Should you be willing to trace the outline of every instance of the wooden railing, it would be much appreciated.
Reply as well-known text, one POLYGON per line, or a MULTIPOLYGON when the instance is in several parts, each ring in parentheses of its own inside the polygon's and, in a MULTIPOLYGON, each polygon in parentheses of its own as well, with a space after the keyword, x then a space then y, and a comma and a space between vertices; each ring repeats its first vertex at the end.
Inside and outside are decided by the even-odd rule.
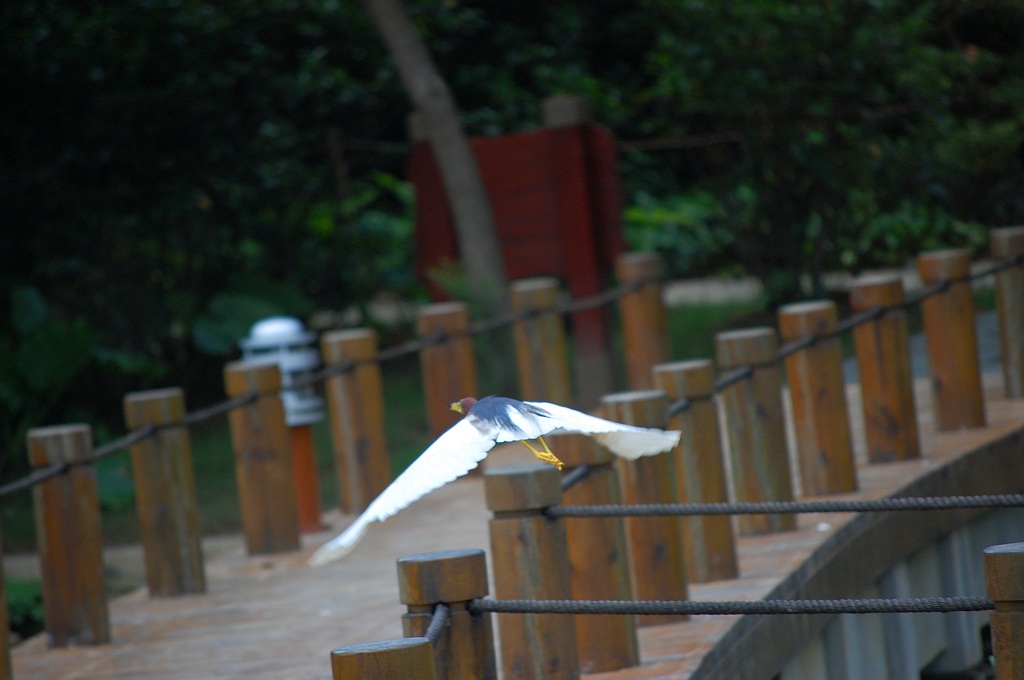
MULTIPOLYGON (((939 430, 985 425, 966 251, 924 252, 917 260, 925 291, 906 302, 899 279, 864 279, 850 293, 856 323, 838 322, 835 305, 826 301, 792 304, 779 309, 780 336, 770 327, 725 332, 716 337, 716 369, 710 360, 671 361, 657 256, 631 253, 618 262, 619 306, 630 392, 606 396, 601 406, 606 417, 642 425, 681 427, 685 436, 676 451, 638 461, 611 463, 608 454, 578 441, 564 442, 560 454, 571 468, 588 465, 591 475, 565 492, 567 503, 648 503, 793 500, 796 478, 803 496, 846 492, 857 488, 837 329, 854 329, 869 459, 875 463, 920 455, 903 305, 921 302, 931 364, 939 430), (784 375, 793 401, 799 477, 790 470, 781 398, 784 375), (715 397, 723 403, 725 440, 720 439, 715 397)), ((603 578, 513 583, 495 569, 497 595, 591 599, 686 599, 688 584, 737 576, 736 543, 727 517, 643 519, 626 531, 618 519, 578 526, 571 520, 553 522, 539 514, 561 491, 552 467, 535 491, 501 486, 521 473, 486 477, 495 530, 530 533, 536 541, 558 543, 560 531, 569 539, 563 552, 540 556, 504 555, 517 542, 491 539, 494 564, 537 558, 536 574, 556 574, 573 564, 577 574, 594 554, 616 554, 621 561, 603 578)), ((54 645, 109 643, 109 623, 103 591, 99 511, 90 427, 72 425, 34 429, 29 435, 29 456, 41 482, 34 483, 47 631, 54 645)), ((129 394, 125 403, 150 596, 199 593, 205 590, 184 395, 177 388, 129 394)), ((244 536, 250 555, 296 550, 300 544, 296 489, 276 367, 237 363, 224 367, 232 436, 244 536)), ((325 383, 344 512, 360 512, 389 481, 378 346, 373 330, 361 329, 324 334, 325 383)), ((535 664, 553 647, 550 663, 574 673, 630 666, 638 662, 632 617, 571 618, 553 625, 554 616, 499 616, 503 645, 530 639, 533 649, 503 652, 506 677, 516 677, 515 664, 535 664)), ((513 287, 516 358, 524 398, 567 402, 571 395, 560 291, 556 279, 519 281, 513 287)), ((444 405, 478 390, 466 305, 446 303, 424 307, 420 315, 420 341, 409 347, 420 355, 431 425, 438 432, 451 420, 440 415, 444 405)), ((1024 397, 1024 228, 992 231, 1006 395, 1024 397)), ((387 648, 334 653, 335 672, 367 654, 423 659, 422 645, 397 641, 387 648)), ((740 535, 793 529, 793 514, 741 516, 740 535)), ((452 621, 472 618, 473 649, 482 649, 483 628, 457 604, 483 594, 458 591, 441 597, 452 609, 452 621)), ((426 597, 410 585, 408 635, 421 629, 426 597)), ((9 676, 8 650, 0 641, 0 677, 9 676)), ((481 559, 459 555, 454 563, 480 568, 481 559)), ((490 653, 477 653, 486 668, 490 653)))

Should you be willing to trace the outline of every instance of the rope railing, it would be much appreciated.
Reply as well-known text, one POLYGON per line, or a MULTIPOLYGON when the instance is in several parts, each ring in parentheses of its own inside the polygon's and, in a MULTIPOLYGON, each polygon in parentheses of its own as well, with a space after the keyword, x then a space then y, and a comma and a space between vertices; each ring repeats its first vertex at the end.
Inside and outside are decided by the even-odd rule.
POLYGON ((447 626, 450 618, 450 607, 442 603, 436 605, 432 613, 431 621, 424 636, 433 643, 436 644, 446 626, 447 626))
POLYGON ((480 613, 606 615, 675 615, 682 616, 822 614, 826 615, 849 614, 940 613, 987 611, 995 609, 995 603, 988 598, 969 596, 958 597, 833 599, 769 599, 753 601, 704 601, 694 600, 672 601, 600 600, 553 599, 543 600, 478 598, 469 602, 470 611, 480 613))
POLYGON ((984 494, 971 496, 898 497, 867 499, 808 501, 788 501, 673 504, 601 505, 559 505, 546 508, 543 513, 550 518, 573 518, 682 516, 759 514, 826 513, 878 512, 885 511, 924 511, 964 509, 1024 507, 1024 494, 984 494))
MULTIPOLYGON (((95 449, 92 459, 46 468, 0 486, 0 499, 28 489, 41 482, 61 474, 74 465, 84 465, 105 458, 155 435, 162 429, 195 425, 252 403, 262 397, 277 395, 285 391, 304 388, 321 383, 332 377, 350 372, 365 364, 389 362, 455 339, 490 332, 544 314, 566 315, 601 307, 646 287, 662 282, 661 277, 630 282, 596 295, 564 302, 547 309, 526 309, 471 324, 466 330, 459 332, 438 331, 424 337, 408 341, 382 351, 373 359, 344 361, 329 365, 293 381, 289 387, 265 392, 251 392, 188 413, 178 422, 149 425, 132 431, 95 449)), ((1001 261, 967 276, 947 279, 928 286, 896 305, 874 308, 842 320, 832 332, 818 335, 808 335, 781 347, 775 363, 743 366, 719 377, 713 386, 716 393, 750 377, 757 368, 773 365, 794 353, 842 334, 893 311, 906 310, 947 289, 953 284, 974 281, 1024 263, 1024 256, 1015 256, 1001 261)), ((687 410, 695 400, 683 397, 669 405, 669 415, 674 416, 687 410)))
MULTIPOLYGON (((489 523, 494 590, 501 598, 458 592, 456 607, 486 622, 486 614, 524 614, 498 617, 505 674, 513 676, 528 663, 537 668, 573 668, 577 655, 565 651, 576 647, 580 667, 591 673, 639 665, 634 626, 675 622, 689 616, 892 614, 1007 611, 1006 599, 1017 597, 1019 582, 1005 566, 985 573, 989 597, 966 596, 972 589, 943 587, 932 597, 872 599, 872 591, 901 596, 908 590, 899 583, 876 579, 880 569, 913 559, 926 560, 929 569, 950 559, 965 559, 974 535, 949 547, 955 558, 932 551, 920 558, 920 548, 937 539, 924 534, 880 555, 860 555, 862 538, 905 534, 923 520, 930 527, 983 527, 988 541, 990 516, 976 512, 922 517, 899 515, 897 511, 981 510, 1024 507, 1024 494, 962 494, 987 491, 983 484, 940 484, 934 491, 960 495, 853 499, 840 497, 858 488, 824 491, 808 486, 807 467, 794 482, 786 466, 774 466, 771 476, 783 469, 787 480, 803 486, 804 497, 818 500, 795 501, 789 487, 777 491, 761 456, 755 457, 757 478, 743 479, 743 484, 762 485, 755 494, 737 493, 736 468, 746 463, 730 438, 733 479, 735 495, 741 502, 674 503, 677 491, 641 496, 634 489, 685 484, 690 500, 725 501, 703 463, 725 451, 717 435, 733 437, 747 425, 732 412, 754 413, 755 426, 782 420, 777 372, 757 369, 777 366, 784 359, 794 401, 823 393, 809 388, 800 396, 791 376, 799 370, 832 374, 842 359, 838 344, 805 353, 810 347, 946 292, 949 296, 924 305, 925 333, 930 342, 938 331, 952 337, 966 337, 974 327, 973 313, 965 313, 945 324, 944 307, 955 306, 974 312, 962 299, 970 294, 962 283, 1024 263, 1024 257, 1012 258, 969 276, 965 252, 947 251, 934 258, 940 265, 920 265, 925 289, 906 300, 895 276, 868 280, 850 299, 856 314, 837 322, 832 301, 801 302, 779 310, 779 333, 787 343, 778 347, 774 328, 738 330, 720 353, 718 377, 708 360, 670 362, 657 342, 659 309, 634 315, 646 300, 622 311, 631 392, 605 398, 605 418, 647 427, 666 427, 665 412, 681 412, 704 402, 685 423, 686 435, 671 455, 647 457, 638 461, 672 460, 686 472, 666 466, 633 467, 634 463, 567 449, 568 472, 562 476, 546 465, 485 471, 486 506, 494 513, 489 523), (746 535, 796 530, 796 513, 871 513, 886 513, 815 540, 801 567, 779 581, 766 600, 690 600, 686 582, 720 582, 739 578, 736 540, 702 521, 672 522, 654 519, 703 515, 741 515, 786 515, 787 523, 766 523, 746 535), (715 421, 719 410, 706 407, 725 387, 752 379, 753 389, 724 395, 726 425, 720 430, 715 421), (834 583, 834 592, 860 594, 855 584, 868 586, 863 597, 824 599, 773 599, 779 597, 822 594, 824 583, 834 583), (648 517, 639 523, 562 521, 588 517, 608 519, 648 517), (721 572, 693 571, 694 553, 704 565, 722 562, 721 572), (805 319, 829 306, 830 318, 804 323, 791 321, 798 314, 805 319), (582 505, 563 506, 561 492, 578 487, 572 499, 582 505), (864 566, 864 583, 846 578, 849 570, 864 566), (655 390, 633 369, 638 366, 653 373, 655 390), (697 484, 716 491, 703 499, 692 490, 697 484), (1006 595, 991 586, 1006 581, 1006 595), (797 575, 816 580, 805 582, 791 583, 797 575), (644 616, 644 623, 632 621, 631 616, 644 616), (945 274, 937 283, 936 268, 945 274), (645 326, 640 334, 627 332, 645 326), (802 573, 809 564, 813 575, 802 573), (733 572, 725 573, 731 559, 733 572)), ((861 341, 865 335, 898 339, 891 347, 906 346, 906 320, 892 317, 869 331, 855 332, 863 382, 873 375, 863 368, 902 367, 891 352, 867 352, 861 341)), ((462 658, 445 650, 454 640, 454 629, 434 651, 438 668, 462 658)), ((433 554, 438 565, 427 573, 447 574, 455 557, 447 551, 433 554)), ((902 452, 885 451, 875 460, 869 433, 869 462, 903 461, 902 452)), ((985 460, 1000 461, 1010 453, 1003 447, 983 447, 985 460)), ((770 452, 784 451, 773 432, 755 433, 756 438, 771 440, 770 452)), ((994 488, 1020 488, 1018 476, 1003 476, 994 488)), ((772 625, 741 620, 730 632, 772 625)), ((412 615, 422 617, 423 605, 404 598, 412 615)), ((558 364, 541 357, 529 367, 535 371, 558 364)), ((485 582, 485 574, 460 573, 462 580, 485 582)), ((839 381, 829 383, 829 390, 845 394, 841 370, 839 381)), ((520 345, 531 348, 543 334, 538 331, 520 345)), ((429 555, 415 556, 420 569, 432 560, 429 555)), ((780 650, 770 662, 777 665, 790 650, 780 650)), ((936 372, 953 363, 933 360, 936 372)), ((841 626, 876 625, 839 620, 841 626)), ((815 635, 816 625, 802 635, 815 635)), ((832 410, 845 413, 844 404, 832 410)))
MULTIPOLYGON (((714 409, 693 406, 716 399, 716 394, 744 380, 752 380, 755 387, 750 393, 756 395, 768 394, 770 390, 759 388, 765 376, 774 376, 774 372, 757 369, 776 366, 785 358, 787 371, 795 364, 823 351, 798 354, 820 343, 879 319, 893 311, 920 305, 930 297, 949 291, 948 299, 969 294, 966 286, 953 287, 1024 263, 1024 256, 1011 257, 968 276, 953 276, 967 271, 967 267, 945 270, 946 277, 927 286, 911 298, 903 299, 901 294, 899 304, 880 305, 865 310, 865 298, 850 299, 853 306, 860 311, 837 323, 834 316, 822 326, 783 324, 784 310, 780 310, 779 332, 788 342, 779 348, 774 339, 758 348, 771 347, 765 351, 732 353, 731 361, 719 358, 720 374, 716 376, 708 361, 701 363, 704 377, 695 383, 680 380, 678 393, 695 392, 674 402, 668 400, 666 393, 674 386, 663 382, 664 390, 647 390, 633 369, 639 366, 660 381, 655 359, 665 361, 659 345, 647 341, 659 332, 657 317, 664 318, 664 298, 649 288, 663 279, 651 269, 635 268, 631 274, 618 273, 623 285, 592 297, 549 304, 557 300, 558 286, 553 280, 544 280, 546 296, 515 298, 517 291, 513 288, 513 303, 518 310, 475 323, 469 323, 465 305, 461 305, 457 322, 450 321, 453 314, 438 325, 434 316, 420 326, 420 337, 377 352, 375 333, 366 329, 327 335, 322 339, 324 357, 333 356, 323 367, 283 386, 276 368, 270 365, 254 368, 240 362, 228 366, 225 371, 229 399, 205 408, 185 413, 183 395, 178 396, 178 406, 173 409, 164 408, 156 419, 170 417, 168 421, 140 425, 153 416, 137 405, 157 398, 148 393, 126 397, 126 422, 129 427, 138 426, 116 439, 94 448, 91 444, 91 433, 85 425, 56 428, 58 434, 47 433, 39 437, 64 437, 64 429, 80 432, 76 451, 44 454, 48 449, 29 436, 34 465, 53 463, 37 469, 30 475, 0 488, 0 498, 69 472, 66 487, 73 481, 90 476, 87 470, 73 470, 133 446, 133 467, 137 472, 150 461, 164 461, 164 453, 137 448, 138 444, 163 433, 167 434, 154 442, 154 448, 172 449, 179 445, 185 452, 181 459, 187 461, 188 447, 187 427, 247 406, 253 411, 250 418, 232 417, 232 436, 236 457, 244 460, 250 450, 260 449, 261 474, 276 474, 278 479, 292 473, 290 456, 296 447, 295 427, 289 426, 275 400, 263 398, 318 384, 336 376, 350 374, 364 366, 381 364, 420 352, 424 355, 423 363, 434 367, 457 363, 451 360, 431 362, 425 356, 432 354, 441 356, 448 352, 433 352, 431 348, 460 340, 458 350, 460 359, 473 353, 472 344, 464 339, 521 322, 535 321, 516 329, 517 351, 548 336, 535 331, 539 328, 561 327, 561 315, 576 313, 599 307, 634 293, 640 293, 624 300, 620 311, 629 372, 629 384, 635 388, 628 398, 640 400, 649 398, 656 408, 649 409, 651 421, 641 406, 629 406, 620 411, 610 407, 620 395, 607 398, 605 416, 613 420, 651 427, 664 427, 666 423, 660 420, 667 412, 675 415, 694 407, 694 421, 688 426, 691 430, 719 432, 717 427, 708 427, 705 418, 699 428, 696 423, 714 409), (371 336, 372 349, 355 351, 349 341, 358 336, 361 340, 371 336), (258 422, 263 429, 258 433, 242 424, 246 420, 258 422), (827 327, 829 332, 805 334, 806 328, 827 327), (529 342, 523 342, 519 336, 534 333, 529 342), (633 361, 641 354, 644 361, 633 361), (274 436, 263 436, 272 429, 274 436), (645 335, 638 343, 637 335, 645 335), (644 351, 632 351, 641 346, 644 351)), ((696 615, 883 613, 982 611, 993 609, 993 601, 982 598, 955 597, 902 600, 862 599, 729 601, 716 602, 687 600, 685 577, 678 568, 682 563, 682 533, 675 531, 673 541, 655 546, 657 532, 653 532, 651 543, 655 553, 667 555, 673 571, 681 573, 663 579, 648 572, 633 571, 633 584, 672 581, 673 589, 663 592, 636 591, 619 597, 619 593, 596 590, 578 592, 572 588, 575 600, 562 600, 571 591, 561 587, 548 590, 511 590, 497 586, 494 590, 508 599, 487 599, 486 578, 469 579, 475 586, 485 584, 470 592, 458 587, 449 599, 426 588, 419 588, 422 599, 406 601, 416 618, 410 629, 421 634, 439 649, 448 647, 450 633, 465 622, 467 611, 472 614, 484 612, 574 614, 632 614, 668 617, 696 615), (682 589, 675 588, 679 582, 685 585, 682 589), (529 601, 516 598, 535 597, 529 601)), ((768 502, 737 502, 673 503, 679 497, 662 494, 638 496, 624 490, 621 498, 627 503, 611 505, 621 500, 618 494, 604 492, 602 485, 617 483, 613 473, 626 474, 616 465, 614 470, 606 459, 581 457, 564 477, 559 477, 552 468, 538 466, 550 476, 538 492, 496 494, 502 503, 538 503, 528 507, 495 509, 495 517, 492 521, 492 546, 501 546, 501 551, 520 550, 522 541, 512 538, 528 532, 550 532, 561 518, 584 518, 655 517, 713 515, 790 515, 795 528, 795 513, 838 513, 983 509, 1024 507, 1024 494, 1001 494, 794 501, 791 494, 737 495, 738 500, 768 502), (573 497, 587 504, 563 506, 559 497, 542 500, 547 494, 572 488, 580 483, 579 495, 573 497), (530 514, 550 522, 527 522, 530 514)), ((340 391, 354 390, 345 394, 344 400, 376 401, 382 398, 379 384, 376 389, 354 388, 353 384, 368 376, 380 382, 379 370, 375 369, 367 373, 360 373, 357 380, 332 382, 326 398, 338 400, 340 391)), ((497 571, 517 571, 527 575, 541 573, 542 569, 512 569, 507 565, 519 565, 521 560, 507 554, 495 557, 495 582, 498 583, 497 571)), ((635 545, 610 544, 591 550, 586 554, 617 555, 624 561, 626 552, 641 554, 635 545)), ((288 534, 281 550, 296 550, 300 544, 296 529, 290 521, 282 521, 288 534)), ((258 554, 272 544, 277 546, 278 537, 257 537, 262 543, 251 543, 247 534, 247 547, 251 554, 258 554)), ((806 484, 810 475, 802 474, 805 498, 828 498, 846 491, 808 491, 806 484)), ((592 534, 604 532, 597 523, 586 522, 580 524, 565 522, 576 531, 592 534)), ((931 339, 934 323, 929 326, 936 303, 927 303, 924 310, 927 334, 931 339)), ((560 340, 541 343, 550 354, 567 354, 560 340)), ((560 569, 569 563, 567 554, 548 558, 543 563, 560 569)), ((973 314, 967 313, 965 322, 956 324, 959 336, 967 336, 965 328, 972 325, 973 314)), ((674 474, 670 468, 659 468, 659 472, 651 480, 670 480, 674 474)), ((539 539, 533 542, 556 553, 556 541, 539 539)), ((438 383, 436 377, 448 375, 442 369, 432 380, 426 377, 429 372, 424 367, 424 384, 431 385, 438 383)), ((346 468, 343 475, 354 479, 371 480, 371 475, 360 475, 346 468)), ((377 490, 359 491, 354 497, 372 499, 377 490)), ((724 501, 728 496, 723 494, 701 499, 691 496, 691 500, 724 501)), ((561 401, 555 393, 537 389, 534 394, 547 394, 550 401, 561 401)), ((447 401, 447 394, 444 399, 428 398, 428 406, 439 406, 447 401)), ((794 304, 793 308, 813 308, 819 302, 794 304)), ((751 328, 759 337, 776 331, 751 328)), ((445 411, 439 421, 446 427, 451 415, 445 411)), ((521 380, 529 372, 522 361, 519 366, 521 380)), ((343 477, 342 486, 346 498, 352 491, 343 477)), ((922 273, 923 280, 935 281, 935 273, 922 273)), ((248 479, 242 480, 256 490, 264 487, 248 479)), ((946 516, 936 521, 957 521, 961 516, 946 516)), ((289 508, 295 505, 295 498, 290 498, 281 506, 289 508)), ((773 445, 767 448, 773 454, 786 449, 773 445)), ((381 456, 375 450, 373 460, 386 459, 386 449, 381 456)), ((344 411, 335 403, 330 405, 332 413, 344 411)), ((741 331, 735 334, 745 339, 754 333, 741 331)), ((718 576, 718 580, 738 577, 735 571, 730 575, 718 576)), ((488 485, 509 483, 488 478, 488 485)), ((452 380, 452 385, 459 384, 460 391, 469 384, 452 380)), ((725 393, 728 411, 733 393, 725 393)), ((890 366, 890 361, 875 361, 878 366, 890 366)), ((689 370, 690 365, 701 362, 678 362, 688 364, 679 370, 689 370)), ((520 289, 533 291, 534 281, 520 289)), ((339 460, 347 464, 350 459, 339 453, 339 460)), ((657 524, 660 520, 643 520, 645 524, 657 524)), ((894 517, 883 517, 884 522, 897 521, 894 517)), ((636 482, 624 480, 624 489, 636 482)), ((531 368, 536 369, 543 364, 537 360, 531 368)), ((961 262, 967 263, 966 254, 961 254, 961 262)), ((752 518, 743 517, 735 522, 745 522, 752 518)), ((720 536, 720 532, 709 531, 708 535, 720 536)), ((643 560, 635 558, 633 569, 643 560)), ((488 635, 484 622, 481 635, 488 635)), ((842 360, 830 356, 836 365, 842 360)), ((63 485, 62 481, 54 484, 55 489, 63 485)), ((973 487, 954 489, 974 491, 973 487)), ((535 639, 546 639, 546 635, 538 635, 535 639)), ((938 304, 946 304, 946 299, 939 299, 938 304)), ((288 513, 278 513, 287 520, 288 513)), ((683 442, 679 451, 689 444, 683 442)), ((591 534, 586 540, 596 540, 591 534)), ((246 516, 244 522, 254 519, 246 516)))
MULTIPOLYGON (((777 365, 787 357, 818 344, 841 336, 864 324, 874 321, 889 313, 908 310, 919 305, 929 298, 948 290, 952 285, 971 282, 994 275, 1004 270, 1024 264, 1024 254, 1005 259, 965 276, 944 279, 924 287, 914 294, 906 297, 901 303, 875 307, 852 315, 838 322, 834 329, 826 333, 805 335, 780 347, 773 362, 761 364, 752 364, 735 369, 720 377, 714 384, 714 392, 718 393, 733 385, 750 377, 757 368, 777 365)), ((682 397, 669 405, 669 416, 675 416, 689 409, 692 401, 682 397)))
POLYGON ((639 281, 632 281, 599 294, 561 303, 549 309, 528 309, 501 315, 492 319, 473 323, 465 331, 453 332, 438 330, 423 337, 408 341, 381 351, 374 359, 344 361, 331 364, 292 381, 288 387, 273 390, 249 392, 188 413, 179 421, 140 427, 96 448, 91 458, 53 465, 33 472, 19 479, 0 486, 0 500, 31 488, 37 484, 62 474, 74 466, 90 464, 117 453, 156 435, 161 430, 196 425, 252 403, 263 397, 279 395, 285 392, 319 384, 333 377, 351 372, 363 365, 389 362, 456 339, 494 331, 541 314, 572 314, 602 306, 643 288, 660 283, 662 279, 647 279, 639 281))

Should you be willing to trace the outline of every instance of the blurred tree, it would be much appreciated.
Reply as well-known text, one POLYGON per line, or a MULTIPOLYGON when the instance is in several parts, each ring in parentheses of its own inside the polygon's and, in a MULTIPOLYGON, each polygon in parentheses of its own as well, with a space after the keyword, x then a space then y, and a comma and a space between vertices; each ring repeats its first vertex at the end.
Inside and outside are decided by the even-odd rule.
MULTIPOLYGON (((0 414, 7 432, 74 417, 120 424, 119 399, 125 391, 171 382, 186 386, 193 406, 222 397, 218 369, 253 317, 276 310, 300 315, 363 303, 383 289, 411 298, 418 294, 411 267, 411 191, 401 180, 408 97, 361 4, 334 0, 140 1, 9 0, 0 4, 0 77, 5 86, 0 126, 0 299, 0 414), (58 381, 26 363, 30 360, 65 367, 58 381)), ((1018 0, 855 0, 815 3, 768 0, 547 0, 456 2, 405 0, 403 6, 461 109, 461 121, 468 134, 502 134, 537 125, 540 100, 552 94, 582 93, 593 101, 597 118, 624 140, 621 167, 632 200, 626 223, 634 243, 663 249, 680 276, 728 269, 761 275, 779 299, 793 295, 799 274, 900 263, 919 248, 984 243, 986 225, 1024 223, 1024 7, 1018 0)))
POLYGON ((475 157, 464 132, 449 88, 437 70, 430 55, 402 7, 401 0, 364 0, 364 4, 377 25, 396 64, 406 89, 420 116, 440 171, 452 211, 456 233, 459 242, 461 263, 468 281, 483 308, 492 315, 508 307, 507 285, 493 215, 475 157))

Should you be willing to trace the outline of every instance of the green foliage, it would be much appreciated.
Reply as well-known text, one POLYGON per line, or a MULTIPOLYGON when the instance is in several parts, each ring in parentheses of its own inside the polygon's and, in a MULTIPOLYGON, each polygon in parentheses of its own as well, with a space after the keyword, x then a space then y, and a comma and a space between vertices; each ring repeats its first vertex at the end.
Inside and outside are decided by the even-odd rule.
POLYGON ((734 251, 735 235, 730 228, 730 216, 749 210, 755 200, 752 192, 742 187, 736 193, 730 211, 725 203, 709 192, 700 190, 659 200, 645 192, 638 192, 623 216, 626 241, 631 249, 642 251, 659 251, 664 257, 669 271, 673 273, 685 273, 692 276, 720 270, 728 265, 734 251))
POLYGON ((7 601, 9 627, 24 639, 33 635, 43 630, 43 608, 41 583, 37 581, 5 580, 4 585, 7 601))
MULTIPOLYGON (((82 317, 65 318, 53 312, 37 287, 21 286, 9 291, 9 326, 0 328, 0 445, 7 451, 20 449, 28 430, 47 417, 60 395, 80 373, 90 360, 96 333, 82 317)), ((27 460, 6 456, 0 459, 0 473, 25 470, 27 460)))
MULTIPOLYGON (((126 391, 170 383, 185 386, 192 407, 223 397, 218 370, 256 318, 277 312, 303 316, 365 304, 383 291, 406 298, 423 296, 412 272, 412 189, 401 180, 408 98, 362 4, 324 0, 266 0, 97 3, 13 0, 0 4, 0 72, 6 95, 0 118, 0 283, 12 313, 0 318, 0 440, 5 452, 20 450, 26 426, 81 418, 120 432, 120 398, 126 391)), ((536 126, 544 96, 583 93, 594 103, 596 118, 623 140, 658 141, 657 151, 623 147, 620 167, 632 202, 624 221, 631 244, 664 252, 675 276, 741 270, 761 277, 774 301, 791 294, 801 274, 898 263, 923 247, 982 246, 988 226, 1024 223, 1024 6, 1015 0, 955 3, 944 0, 853 0, 832 4, 761 0, 619 0, 456 3, 406 0, 405 5, 450 85, 469 133, 502 134, 536 126)), ((24 465, 21 455, 7 455, 0 475, 24 465)))
POLYGON ((535 121, 538 97, 565 92, 585 93, 595 103, 596 117, 625 139, 666 140, 662 151, 628 151, 622 155, 623 174, 634 202, 626 221, 634 242, 651 244, 671 257, 675 275, 687 275, 736 263, 766 281, 775 299, 793 293, 801 273, 819 277, 826 268, 874 266, 908 258, 923 244, 978 246, 983 226, 1019 223, 1024 217, 1024 50, 1024 7, 1019 2, 949 3, 938 0, 793 3, 770 0, 648 0, 640 4, 606 1, 575 3, 559 2, 422 8, 419 18, 474 132, 507 132, 535 121), (914 222, 900 231, 928 230, 928 237, 861 238, 861 231, 877 232, 902 216, 914 222), (712 221, 689 213, 697 196, 712 196, 723 208, 712 221), (896 245, 880 251, 882 240, 896 245), (862 209, 867 195, 872 212, 862 209))
POLYGON ((952 244, 974 251, 982 249, 987 242, 987 231, 979 225, 958 220, 947 213, 923 204, 905 200, 893 211, 881 212, 872 203, 870 195, 859 196, 868 205, 858 205, 856 200, 852 201, 852 208, 858 211, 870 206, 862 215, 858 215, 864 226, 859 233, 838 235, 837 247, 841 249, 840 260, 844 268, 856 270, 865 266, 902 266, 908 254, 948 247, 952 244))

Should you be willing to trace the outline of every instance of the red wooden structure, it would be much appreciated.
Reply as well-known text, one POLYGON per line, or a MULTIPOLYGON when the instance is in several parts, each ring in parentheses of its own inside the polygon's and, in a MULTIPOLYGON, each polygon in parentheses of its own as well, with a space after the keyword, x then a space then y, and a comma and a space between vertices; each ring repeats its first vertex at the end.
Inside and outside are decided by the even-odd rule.
MULTIPOLYGON (((579 100, 565 97, 545 101, 546 128, 502 137, 473 138, 471 142, 494 213, 506 274, 509 280, 545 275, 561 278, 573 299, 597 294, 606 288, 616 257, 626 249, 621 229, 622 187, 616 164, 616 142, 610 131, 580 115, 579 100)), ((460 260, 451 211, 433 154, 427 141, 416 141, 407 165, 407 175, 416 188, 416 258, 418 274, 436 300, 447 297, 431 280, 431 270, 460 260)), ((573 336, 578 358, 577 375, 585 381, 596 368, 593 359, 607 354, 607 321, 601 309, 579 313, 573 319, 573 336)), ((580 384, 578 392, 585 398, 591 386, 580 384)))

